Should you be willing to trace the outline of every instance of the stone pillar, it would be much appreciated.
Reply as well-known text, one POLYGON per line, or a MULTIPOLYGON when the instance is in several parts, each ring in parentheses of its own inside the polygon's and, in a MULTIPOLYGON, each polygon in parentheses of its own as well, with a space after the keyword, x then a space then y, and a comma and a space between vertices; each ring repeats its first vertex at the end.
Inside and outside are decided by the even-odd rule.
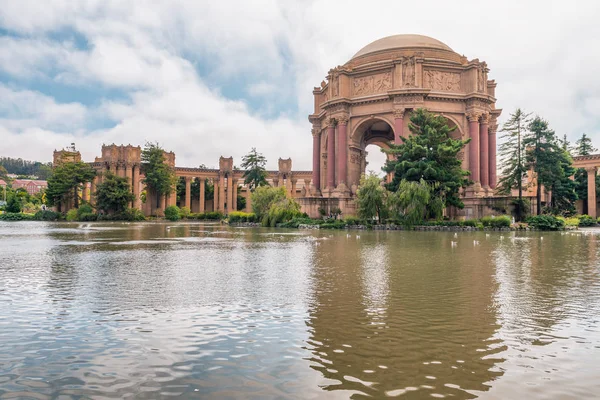
POLYGON ((477 113, 468 113, 467 116, 469 123, 469 133, 471 140, 469 144, 469 169, 471 173, 470 179, 475 183, 480 183, 479 149, 479 122, 478 124, 479 114, 477 113))
POLYGON ((126 167, 124 163, 119 165, 118 166, 118 175, 121 177, 127 177, 126 172, 126 167))
POLYGON ((224 175, 221 175, 219 181, 219 210, 225 213, 225 186, 224 175))
POLYGON ((404 134, 403 129, 404 131, 404 124, 403 120, 405 112, 405 109, 401 108, 403 109, 398 109, 394 110, 394 142, 397 146, 398 145, 402 143, 402 139, 401 138, 404 134))
POLYGON ((88 182, 86 182, 83 184, 82 195, 82 200, 86 202, 89 202, 89 189, 88 182))
POLYGON ((291 196, 292 198, 296 197, 296 185, 297 181, 298 180, 295 179, 291 180, 291 196))
POLYGON ((185 177, 185 202, 184 206, 190 208, 191 210, 191 177, 185 177))
POLYGON ((488 131, 489 121, 489 114, 482 114, 481 120, 479 128, 480 144, 480 180, 482 187, 489 188, 489 150, 488 141, 489 135, 488 131))
POLYGON ((236 178, 234 181, 233 179, 232 192, 232 206, 231 210, 233 211, 237 211, 237 195, 238 181, 236 178))
POLYGON ((201 213, 205 212, 205 179, 203 178, 199 178, 199 206, 199 211, 197 211, 201 213))
POLYGON ((586 169, 588 177, 587 189, 588 187, 588 199, 587 197, 588 210, 587 214, 593 218, 597 218, 596 205, 596 182, 595 184, 596 176, 596 171, 597 171, 596 167, 591 167, 586 169))
POLYGON ((95 198, 96 186, 98 178, 97 176, 93 178, 90 185, 90 204, 95 204, 95 198))
POLYGON ((246 212, 252 212, 252 200, 251 196, 252 194, 250 190, 248 189, 247 188, 245 193, 246 201, 246 212))
POLYGON ((213 179, 213 184, 214 188, 213 195, 213 211, 219 211, 219 190, 220 192, 219 184, 217 179, 213 179))
POLYGON ((316 127, 312 129, 313 141, 313 168, 312 172, 313 192, 314 196, 319 196, 321 187, 320 186, 320 173, 321 175, 320 166, 320 150, 321 136, 320 127, 316 127))
POLYGON ((233 180, 231 175, 229 175, 227 179, 227 214, 229 214, 232 210, 233 212, 233 180))
POLYGON ((497 126, 495 123, 489 126, 489 184, 491 188, 495 189, 497 182, 497 161, 496 157, 497 153, 497 145, 496 136, 497 126))
POLYGON ((273 183, 273 187, 279 187, 279 180, 278 178, 274 178, 272 181, 273 183))
POLYGON ((337 162, 338 178, 338 185, 345 184, 347 183, 347 128, 348 118, 344 116, 338 119, 338 132, 337 136, 338 154, 337 162))
MULTIPOLYGON (((124 176, 129 180, 130 188, 130 189, 133 194, 134 183, 131 164, 126 163, 124 167, 124 172, 125 170, 124 176)), ((128 205, 131 206, 133 206, 133 201, 132 203, 128 205)))
POLYGON ((139 209, 140 209, 141 204, 140 193, 140 180, 139 171, 140 167, 139 164, 137 164, 133 166, 133 192, 134 196, 133 207, 139 209))
POLYGON ((332 191, 335 187, 335 121, 331 120, 327 129, 327 189, 332 191))

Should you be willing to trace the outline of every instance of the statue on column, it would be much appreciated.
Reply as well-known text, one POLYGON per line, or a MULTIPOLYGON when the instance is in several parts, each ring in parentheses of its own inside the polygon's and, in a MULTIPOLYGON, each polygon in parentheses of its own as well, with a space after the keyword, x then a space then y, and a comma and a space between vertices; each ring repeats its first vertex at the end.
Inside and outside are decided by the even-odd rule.
POLYGON ((403 85, 410 87, 414 86, 415 78, 415 57, 405 57, 402 63, 402 71, 403 85))

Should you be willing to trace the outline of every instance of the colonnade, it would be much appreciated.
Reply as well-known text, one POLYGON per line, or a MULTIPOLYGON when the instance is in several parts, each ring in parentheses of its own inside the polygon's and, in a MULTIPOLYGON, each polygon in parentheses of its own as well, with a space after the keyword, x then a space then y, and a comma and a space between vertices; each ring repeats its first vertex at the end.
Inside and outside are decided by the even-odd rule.
POLYGON ((140 183, 141 179, 140 174, 140 165, 137 163, 103 163, 100 168, 96 168, 97 175, 93 178, 91 182, 85 184, 82 193, 82 199, 93 204, 95 201, 95 197, 96 187, 103 182, 104 174, 109 171, 118 176, 128 178, 134 198, 134 199, 131 205, 134 208, 141 208, 140 191, 140 183))
POLYGON ((497 184, 496 135, 497 125, 490 125, 490 114, 484 113, 473 112, 467 114, 470 141, 469 145, 469 169, 471 173, 470 179, 476 184, 479 183, 482 188, 487 189, 495 189, 497 184))

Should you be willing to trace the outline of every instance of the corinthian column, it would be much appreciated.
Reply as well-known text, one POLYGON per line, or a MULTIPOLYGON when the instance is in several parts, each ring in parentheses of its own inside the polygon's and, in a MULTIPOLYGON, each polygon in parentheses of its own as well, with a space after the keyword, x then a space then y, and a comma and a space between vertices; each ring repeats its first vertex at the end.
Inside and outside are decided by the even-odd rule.
POLYGON ((314 190, 313 188, 313 193, 315 196, 319 196, 321 187, 320 186, 320 165, 321 167, 320 158, 321 129, 321 127, 315 125, 312 130, 313 140, 313 162, 312 179, 314 190))
POLYGON ((404 126, 403 117, 404 119, 405 110, 403 107, 402 109, 398 109, 394 110, 394 142, 397 146, 398 145, 402 143, 402 141, 401 136, 402 138, 404 134, 403 132, 404 126))
POLYGON ((337 165, 338 173, 338 184, 347 184, 347 129, 348 117, 344 116, 338 119, 338 133, 337 137, 338 151, 337 165))
POLYGON ((496 136, 497 126, 494 119, 493 122, 489 127, 489 184, 491 188, 495 189, 497 182, 497 161, 496 157, 497 153, 497 145, 496 136))
POLYGON ((335 122, 332 118, 329 123, 327 130, 327 180, 327 189, 332 191, 335 187, 335 122))
POLYGON ((478 121, 480 114, 478 113, 470 113, 466 115, 469 122, 469 133, 471 140, 469 144, 469 169, 471 173, 471 180, 478 184, 480 181, 479 149, 479 125, 478 121))
POLYGON ((185 177, 185 206, 191 209, 191 177, 185 177))
POLYGON ((139 168, 140 168, 139 164, 137 164, 133 166, 133 192, 134 196, 133 207, 139 209, 141 204, 140 193, 140 185, 139 168))
POLYGON ((596 207, 596 182, 595 184, 596 176, 596 172, 597 170, 595 166, 590 168, 586 168, 588 179, 587 187, 588 189, 588 199, 587 197, 588 210, 587 214, 593 218, 597 218, 596 207))
POLYGON ((201 213, 205 212, 205 179, 200 177, 199 180, 199 184, 200 188, 199 193, 199 211, 197 212, 201 213))
POLYGON ((213 189, 214 187, 213 196, 213 211, 218 211, 219 209, 219 191, 220 191, 219 187, 219 183, 217 179, 213 179, 213 189))
POLYGON ((232 210, 233 212, 233 180, 231 175, 230 173, 227 179, 227 214, 229 214, 232 210))
POLYGON ((237 211, 237 195, 238 181, 236 178, 233 182, 232 189, 233 187, 232 196, 232 206, 231 211, 237 211))
POLYGON ((225 200, 226 202, 225 195, 225 189, 224 174, 221 174, 219 181, 219 210, 225 213, 225 200))
POLYGON ((489 121, 489 114, 482 114, 481 121, 479 129, 480 143, 480 179, 482 187, 489 188, 489 152, 488 139, 489 135, 488 131, 489 121))

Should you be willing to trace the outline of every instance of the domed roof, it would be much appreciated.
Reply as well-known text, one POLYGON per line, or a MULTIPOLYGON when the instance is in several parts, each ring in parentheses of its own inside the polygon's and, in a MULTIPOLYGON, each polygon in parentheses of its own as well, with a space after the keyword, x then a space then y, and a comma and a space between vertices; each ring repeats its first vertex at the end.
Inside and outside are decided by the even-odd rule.
POLYGON ((355 54, 352 58, 353 59, 372 53, 403 48, 428 48, 444 50, 454 52, 451 48, 442 42, 433 38, 424 35, 404 34, 399 34, 386 37, 377 40, 364 47, 355 54))

